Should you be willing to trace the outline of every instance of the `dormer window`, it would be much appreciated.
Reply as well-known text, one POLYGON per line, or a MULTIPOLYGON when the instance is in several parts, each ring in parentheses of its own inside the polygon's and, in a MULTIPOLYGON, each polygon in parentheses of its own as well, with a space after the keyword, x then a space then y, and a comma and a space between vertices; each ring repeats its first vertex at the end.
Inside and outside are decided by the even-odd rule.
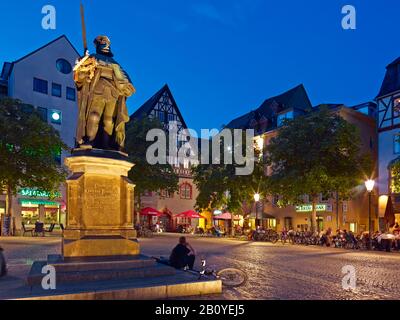
POLYGON ((277 126, 280 127, 283 125, 285 120, 292 120, 294 118, 294 114, 293 110, 287 112, 279 114, 277 118, 277 126))

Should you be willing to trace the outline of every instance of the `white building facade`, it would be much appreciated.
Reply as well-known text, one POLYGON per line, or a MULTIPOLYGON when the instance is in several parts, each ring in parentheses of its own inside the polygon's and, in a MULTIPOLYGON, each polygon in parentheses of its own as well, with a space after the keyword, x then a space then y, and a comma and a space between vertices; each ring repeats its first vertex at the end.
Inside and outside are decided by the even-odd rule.
MULTIPOLYGON (((32 105, 39 113, 42 120, 54 126, 60 133, 62 140, 72 149, 75 145, 76 120, 78 115, 77 94, 73 78, 73 67, 80 54, 65 36, 62 36, 21 58, 11 63, 4 63, 1 75, 1 82, 4 95, 20 100, 26 104, 32 105)), ((65 206, 65 192, 62 186, 58 198, 54 200, 49 200, 48 195, 37 190, 21 190, 13 202, 13 227, 18 233, 23 222, 27 225, 31 225, 39 220, 47 223, 62 223, 65 206)), ((4 201, 4 196, 0 195, 0 215, 4 213, 5 208, 4 201)), ((58 160, 61 164, 67 155, 65 151, 58 160)))

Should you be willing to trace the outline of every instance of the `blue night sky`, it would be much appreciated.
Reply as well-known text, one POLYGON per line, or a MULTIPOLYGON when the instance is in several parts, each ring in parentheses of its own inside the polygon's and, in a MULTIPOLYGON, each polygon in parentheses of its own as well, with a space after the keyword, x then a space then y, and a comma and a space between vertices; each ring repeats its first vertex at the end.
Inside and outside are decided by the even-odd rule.
MULTIPOLYGON (((342 103, 353 105, 373 99, 378 92, 384 75, 386 65, 400 55, 399 24, 400 0, 349 0, 345 1, 329 0, 213 0, 123 0, 84 0, 89 43, 93 53, 92 39, 100 33, 110 36, 115 57, 129 73, 137 90, 137 94, 129 100, 130 113, 134 111, 163 85, 168 83, 188 125, 194 129, 219 127, 236 117, 258 107, 265 99, 303 83, 314 105, 321 103, 342 103), (347 4, 355 5, 357 12, 357 30, 342 30, 341 25, 341 8, 347 4)), ((1 15, 2 45, 0 52, 0 62, 15 60, 65 33, 79 51, 82 45, 79 9, 79 0, 34 0, 1 1, 0 8, 1 15), (57 30, 48 31, 41 29, 41 7, 47 4, 53 4, 57 10, 57 30)))

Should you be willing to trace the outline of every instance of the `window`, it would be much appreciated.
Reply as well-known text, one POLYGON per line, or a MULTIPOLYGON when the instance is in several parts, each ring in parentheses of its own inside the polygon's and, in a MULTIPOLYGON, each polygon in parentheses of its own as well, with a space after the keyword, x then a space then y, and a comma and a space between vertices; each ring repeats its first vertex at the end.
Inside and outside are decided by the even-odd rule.
POLYGON ((74 88, 67 87, 66 92, 66 96, 67 100, 76 101, 76 92, 74 88))
POLYGON ((394 134, 394 154, 400 154, 400 134, 396 134, 395 136, 394 134))
POLYGON ((165 198, 173 198, 173 193, 171 193, 168 191, 164 189, 162 190, 160 190, 160 197, 165 198))
POLYGON ((330 197, 331 197, 330 195, 322 194, 321 193, 320 200, 321 202, 325 202, 323 203, 329 202, 330 197))
POLYGON ((161 122, 165 122, 165 113, 163 111, 159 111, 158 113, 158 117, 161 122))
POLYGON ((350 231, 354 233, 358 232, 357 231, 357 223, 350 223, 350 231))
POLYGON ((174 114, 168 114, 168 121, 170 122, 175 121, 175 117, 174 114))
POLYGON ((280 127, 283 125, 285 120, 290 120, 294 118, 294 112, 292 111, 290 111, 283 114, 278 115, 277 120, 277 126, 280 127))
POLYGON ((48 120, 47 110, 46 108, 38 107, 37 110, 37 112, 39 116, 42 121, 47 122, 48 120))
POLYGON ((26 104, 22 104, 21 107, 23 112, 28 114, 32 114, 34 111, 34 107, 32 105, 26 104))
POLYGON ((56 62, 56 66, 58 71, 64 74, 70 74, 72 71, 72 67, 70 63, 67 60, 63 59, 58 59, 56 62))
POLYGON ((192 188, 190 184, 188 183, 183 183, 180 188, 180 198, 183 199, 189 200, 192 199, 192 188))
POLYGON ((50 117, 51 123, 56 124, 61 124, 62 122, 62 112, 58 110, 51 110, 50 115, 50 117))
POLYGON ((36 93, 37 92, 45 94, 48 94, 48 83, 47 81, 36 78, 34 78, 33 81, 33 89, 36 93))
POLYGON ((62 95, 62 87, 61 85, 56 83, 52 83, 52 96, 59 97, 63 96, 62 95))

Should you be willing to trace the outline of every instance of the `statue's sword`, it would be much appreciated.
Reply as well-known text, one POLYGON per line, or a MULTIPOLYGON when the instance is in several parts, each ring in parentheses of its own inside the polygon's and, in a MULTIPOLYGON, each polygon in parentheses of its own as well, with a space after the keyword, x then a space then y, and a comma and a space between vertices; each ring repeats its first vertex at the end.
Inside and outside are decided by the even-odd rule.
POLYGON ((88 49, 87 40, 86 27, 84 13, 84 7, 82 2, 81 1, 80 6, 81 19, 82 27, 82 34, 83 42, 84 52, 84 56, 88 55, 88 49))

